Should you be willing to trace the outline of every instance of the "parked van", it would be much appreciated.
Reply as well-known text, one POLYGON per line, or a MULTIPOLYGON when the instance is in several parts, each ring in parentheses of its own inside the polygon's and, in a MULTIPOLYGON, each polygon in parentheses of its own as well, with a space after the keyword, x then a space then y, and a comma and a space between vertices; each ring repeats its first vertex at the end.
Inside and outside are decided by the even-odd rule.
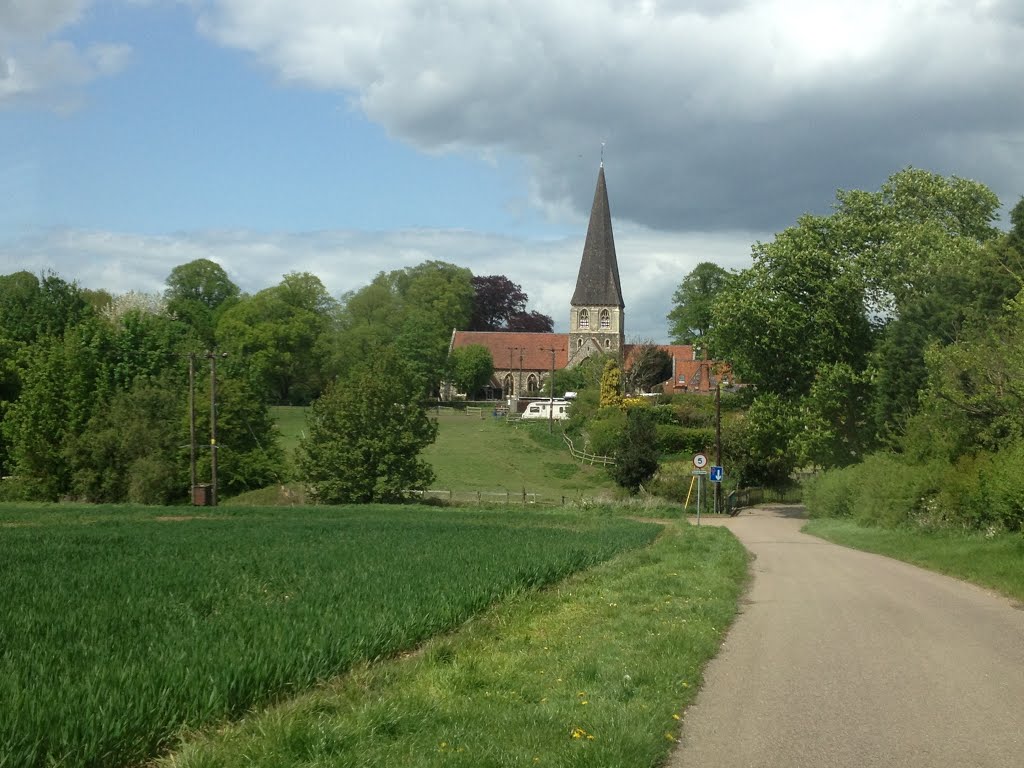
POLYGON ((535 401, 529 404, 521 416, 522 419, 543 419, 564 420, 569 418, 568 410, 570 403, 563 399, 535 401))

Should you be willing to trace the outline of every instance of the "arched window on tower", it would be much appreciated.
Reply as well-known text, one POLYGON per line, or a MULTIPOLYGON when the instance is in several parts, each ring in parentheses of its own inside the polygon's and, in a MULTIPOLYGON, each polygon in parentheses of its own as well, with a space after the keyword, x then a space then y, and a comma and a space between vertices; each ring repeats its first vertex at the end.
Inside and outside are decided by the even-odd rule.
POLYGON ((577 346, 578 348, 582 348, 583 344, 583 340, 582 338, 578 338, 577 341, 577 346))
POLYGON ((579 327, 581 330, 585 330, 589 329, 589 313, 587 309, 582 309, 579 311, 578 322, 579 327))
POLYGON ((600 312, 600 329, 604 331, 605 330, 609 330, 611 326, 610 312, 606 308, 600 312))
POLYGON ((611 345, 611 340, 606 338, 605 341, 605 345, 606 349, 610 349, 611 345))

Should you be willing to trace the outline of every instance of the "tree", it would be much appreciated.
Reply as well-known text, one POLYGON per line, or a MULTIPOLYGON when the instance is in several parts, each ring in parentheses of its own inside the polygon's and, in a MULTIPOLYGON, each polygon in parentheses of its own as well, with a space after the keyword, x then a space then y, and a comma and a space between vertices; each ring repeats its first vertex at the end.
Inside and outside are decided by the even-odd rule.
POLYGON ((243 299, 224 312, 217 327, 218 348, 229 353, 233 359, 244 360, 253 382, 261 392, 261 398, 279 404, 304 405, 320 394, 325 377, 322 368, 324 336, 333 331, 335 304, 318 278, 308 273, 291 273, 284 276, 280 284, 243 299))
POLYGON ((221 266, 208 259, 198 259, 186 264, 175 267, 167 278, 165 296, 168 312, 192 328, 201 343, 211 348, 214 344, 216 328, 221 315, 240 298, 240 289, 231 281, 226 272, 221 266))
POLYGON ((728 283, 731 274, 717 265, 709 262, 702 262, 695 267, 682 281, 674 293, 672 300, 674 306, 667 316, 669 323, 669 333, 674 344, 696 344, 704 340, 712 328, 713 322, 712 308, 715 300, 728 283))
POLYGON ((613 358, 608 358, 604 365, 600 383, 600 407, 619 407, 622 403, 622 374, 617 360, 613 358))
POLYGON ((754 265, 731 280, 713 306, 714 329, 712 333, 716 355, 729 360, 740 379, 759 388, 791 399, 808 393, 820 367, 829 363, 847 363, 856 371, 864 371, 872 343, 872 334, 865 304, 865 287, 856 266, 837 255, 828 220, 804 215, 796 225, 778 234, 772 243, 758 243, 753 247, 754 265))
POLYGON ((491 380, 494 372, 494 366, 491 352, 487 347, 480 345, 470 345, 452 350, 451 356, 451 368, 452 378, 459 390, 472 397, 491 380))
POLYGON ((672 371, 673 363, 671 355, 662 348, 650 343, 644 343, 635 347, 631 357, 632 365, 626 372, 625 383, 628 392, 648 392, 654 387, 666 381, 672 377, 672 371))
POLYGON ((467 330, 482 331, 552 332, 553 328, 553 319, 536 311, 526 312, 528 297, 519 285, 502 275, 489 276, 473 276, 472 283, 474 292, 471 318, 467 330))
POLYGON ((625 425, 614 451, 615 464, 608 469, 617 484, 634 494, 655 475, 658 468, 657 435, 655 418, 649 408, 629 408, 626 412, 625 425))
POLYGON ((349 375, 334 382, 312 406, 307 437, 302 440, 299 457, 299 473, 317 502, 333 504, 400 501, 407 490, 425 489, 433 479, 433 470, 418 454, 436 439, 437 425, 428 417, 418 390, 407 385, 410 370, 393 350, 382 350, 379 354, 355 367, 349 375))

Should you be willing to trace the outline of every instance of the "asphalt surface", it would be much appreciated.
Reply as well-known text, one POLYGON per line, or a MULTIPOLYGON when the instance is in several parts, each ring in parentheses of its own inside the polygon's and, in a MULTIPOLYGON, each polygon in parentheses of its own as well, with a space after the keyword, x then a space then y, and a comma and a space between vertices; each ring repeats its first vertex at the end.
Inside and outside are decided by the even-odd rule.
POLYGON ((701 522, 727 526, 754 555, 752 584, 718 657, 707 667, 704 687, 684 716, 680 747, 669 762, 670 768, 871 768, 875 766, 977 768, 1015 768, 1024 766, 1024 607, 989 591, 890 559, 837 546, 798 532, 803 520, 793 518, 794 509, 782 507, 748 511, 733 519, 701 522))

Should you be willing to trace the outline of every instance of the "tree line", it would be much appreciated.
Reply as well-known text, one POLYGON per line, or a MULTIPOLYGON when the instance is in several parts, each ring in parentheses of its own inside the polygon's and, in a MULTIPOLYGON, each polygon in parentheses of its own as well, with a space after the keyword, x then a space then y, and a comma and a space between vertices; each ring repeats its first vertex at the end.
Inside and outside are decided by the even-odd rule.
MULTIPOLYGON (((784 485, 797 468, 834 470, 818 488, 834 488, 829 508, 843 514, 862 486, 887 484, 893 517, 931 524, 939 519, 1019 528, 1024 520, 1024 502, 995 502, 996 487, 1008 499, 1007 478, 1024 447, 1024 355, 1024 198, 1010 211, 1008 231, 997 228, 1000 199, 982 183, 909 168, 892 175, 878 191, 840 190, 828 215, 806 215, 766 243, 754 244, 752 267, 732 274, 712 264, 701 264, 681 282, 668 318, 675 339, 703 345, 712 357, 726 360, 754 395, 744 423, 747 447, 759 455, 747 482, 784 485)), ((891 509, 874 497, 864 506, 878 509, 891 509)), ((1024 500, 1024 484, 1015 489, 1024 500)))
MULTIPOLYGON (((363 382, 368 370, 397 384, 404 402, 421 404, 450 372, 448 349, 452 329, 552 331, 551 318, 526 308, 528 296, 505 276, 475 276, 467 269, 435 260, 378 275, 369 285, 335 299, 313 273, 289 273, 276 285, 247 296, 217 263, 201 259, 173 268, 161 294, 120 294, 84 288, 53 274, 35 275, 24 271, 0 276, 0 477, 0 498, 49 500, 69 498, 101 502, 168 503, 187 499, 189 440, 189 357, 196 362, 197 433, 209 434, 210 373, 206 369, 207 354, 218 354, 216 406, 219 486, 228 495, 290 479, 268 408, 272 405, 307 405, 335 392, 326 402, 336 402, 348 381, 363 382)), ((199 457, 199 477, 208 477, 210 454, 203 437, 199 457)))

